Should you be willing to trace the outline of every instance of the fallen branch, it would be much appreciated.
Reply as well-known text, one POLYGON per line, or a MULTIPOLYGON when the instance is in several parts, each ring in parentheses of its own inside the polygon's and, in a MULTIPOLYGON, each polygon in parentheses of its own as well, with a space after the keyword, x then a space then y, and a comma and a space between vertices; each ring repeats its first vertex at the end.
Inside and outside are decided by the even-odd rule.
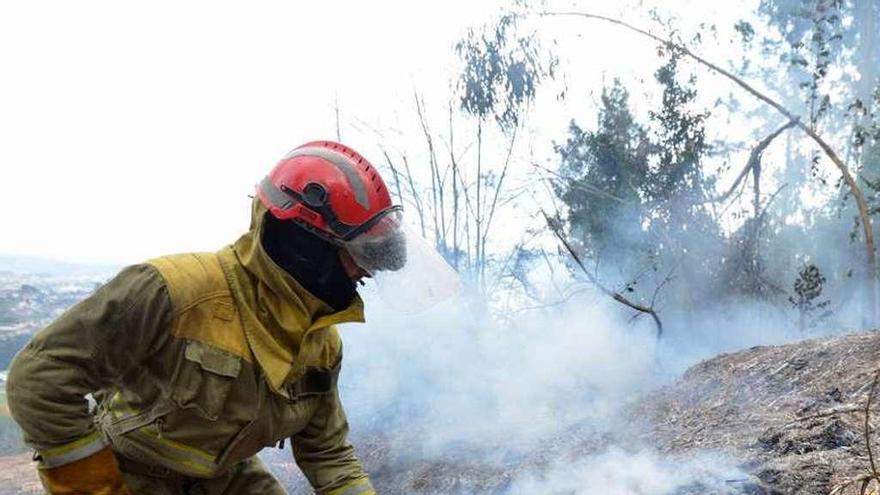
POLYGON ((836 485, 829 493, 829 495, 842 495, 846 489, 860 483, 859 495, 868 495, 876 493, 876 491, 868 492, 872 482, 880 484, 880 474, 877 470, 871 444, 870 410, 873 400, 876 388, 880 379, 880 368, 875 373, 872 381, 868 390, 868 394, 865 406, 861 409, 864 413, 865 417, 864 424, 864 437, 869 463, 867 472, 849 478, 836 485))
POLYGON ((663 327, 662 322, 653 307, 647 306, 637 303, 631 301, 621 294, 608 288, 599 282, 596 276, 589 271, 573 247, 567 240, 551 217, 542 209, 541 212, 545 219, 548 226, 585 274, 591 283, 597 287, 602 292, 616 301, 640 313, 649 314, 652 318, 656 327, 656 335, 657 339, 661 339, 663 332, 663 327))
POLYGON ((875 374, 872 384, 870 388, 865 407, 865 413, 864 432, 867 452, 870 465, 870 473, 875 481, 880 482, 880 476, 878 474, 871 445, 870 430, 870 408, 878 381, 880 381, 880 369, 875 374))
POLYGON ((804 416, 800 416, 786 424, 781 428, 785 430, 790 429, 805 421, 842 414, 855 413, 864 411, 864 406, 846 405, 826 410, 816 413, 804 416))

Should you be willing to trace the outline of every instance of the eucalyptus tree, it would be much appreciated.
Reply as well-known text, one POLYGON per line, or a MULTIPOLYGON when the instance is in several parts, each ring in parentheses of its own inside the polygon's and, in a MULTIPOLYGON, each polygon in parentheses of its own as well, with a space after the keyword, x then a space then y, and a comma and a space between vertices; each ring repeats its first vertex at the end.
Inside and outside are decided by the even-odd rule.
MULTIPOLYGON (((518 18, 514 15, 504 15, 496 23, 478 28, 471 28, 455 47, 463 65, 457 84, 460 109, 474 120, 476 127, 476 139, 475 156, 476 168, 472 195, 465 198, 474 229, 471 239, 473 250, 472 264, 478 285, 483 286, 488 259, 486 246, 488 237, 511 161, 511 155, 526 108, 535 98, 539 86, 544 79, 554 77, 557 60, 550 54, 543 51, 535 33, 518 30, 518 18), (488 172, 483 157, 484 133, 488 123, 494 124, 509 141, 508 153, 499 174, 488 172)), ((471 190, 468 184, 460 184, 461 175, 453 169, 453 183, 462 186, 466 193, 471 190)))

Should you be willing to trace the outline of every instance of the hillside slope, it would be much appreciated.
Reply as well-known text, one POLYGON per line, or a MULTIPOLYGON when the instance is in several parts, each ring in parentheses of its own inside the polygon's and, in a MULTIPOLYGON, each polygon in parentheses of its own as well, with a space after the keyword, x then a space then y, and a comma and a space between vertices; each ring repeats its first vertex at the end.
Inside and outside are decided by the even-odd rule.
MULTIPOLYGON (((763 491, 788 494, 826 494, 844 480, 865 472, 868 466, 864 436, 864 408, 880 353, 880 333, 872 332, 811 340, 783 346, 757 347, 736 353, 717 356, 692 367, 675 384, 649 395, 635 407, 633 414, 647 418, 651 426, 650 441, 664 452, 683 454, 713 449, 729 453, 760 480, 763 491)), ((880 411, 872 407, 872 425, 880 422, 880 411)), ((880 442, 872 437, 873 445, 880 442)))
MULTIPOLYGON (((880 333, 874 332, 810 340, 782 346, 757 347, 713 358, 693 366, 675 383, 636 399, 622 422, 634 425, 631 431, 600 432, 588 424, 568 429, 545 441, 528 455, 509 456, 464 450, 426 457, 418 453, 419 432, 393 432, 393 438, 355 433, 353 440, 380 493, 385 494, 522 494, 515 482, 525 476, 539 476, 559 468, 559 458, 566 459, 563 476, 582 477, 580 460, 602 454, 609 446, 630 445, 639 450, 649 445, 660 458, 689 459, 719 454, 739 467, 746 477, 727 480, 723 493, 815 495, 828 493, 841 482, 866 472, 868 465, 864 436, 864 407, 880 354, 880 333)), ((0 476, 0 494, 33 493, 37 485, 28 455, 3 458, 8 476, 0 476)), ((263 456, 293 494, 311 493, 286 450, 266 449, 263 456)), ((679 494, 722 493, 701 485, 699 476, 671 490, 647 489, 640 483, 625 493, 679 494)), ((618 493, 605 487, 583 486, 573 490, 540 485, 540 493, 618 493)), ((880 406, 872 408, 872 425, 880 424, 880 406)), ((876 452, 880 453, 880 439, 872 436, 876 452)), ((626 453, 619 464, 629 463, 626 453)), ((621 465, 621 473, 631 468, 621 465)))

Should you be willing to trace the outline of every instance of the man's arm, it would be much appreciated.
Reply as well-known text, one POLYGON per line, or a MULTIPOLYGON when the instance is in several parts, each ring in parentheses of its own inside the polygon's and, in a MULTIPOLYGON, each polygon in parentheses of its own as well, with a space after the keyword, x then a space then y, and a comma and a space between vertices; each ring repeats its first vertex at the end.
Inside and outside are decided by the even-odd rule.
POLYGON ((85 395, 113 384, 162 344, 172 315, 171 304, 161 275, 149 265, 137 265, 125 269, 92 295, 63 314, 34 337, 14 358, 7 381, 7 398, 11 414, 24 431, 25 442, 37 451, 42 479, 51 493, 74 493, 69 482, 77 483, 66 476, 61 486, 54 478, 60 473, 97 469, 94 477, 120 478, 114 461, 108 464, 100 459, 113 459, 105 439, 96 429, 85 395))
POLYGON ((319 495, 377 495, 370 481, 347 438, 349 429, 346 416, 336 390, 321 400, 323 402, 305 429, 293 437, 293 455, 298 465, 319 495))

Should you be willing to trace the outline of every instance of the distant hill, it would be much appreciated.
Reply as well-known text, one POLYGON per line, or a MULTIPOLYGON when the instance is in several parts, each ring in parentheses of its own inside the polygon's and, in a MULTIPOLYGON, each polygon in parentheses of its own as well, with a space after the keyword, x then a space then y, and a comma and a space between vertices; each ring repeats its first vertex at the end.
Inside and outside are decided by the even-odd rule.
POLYGON ((9 272, 21 274, 38 274, 62 276, 109 274, 119 270, 120 266, 109 264, 83 264, 60 261, 42 257, 0 254, 0 272, 9 272))

